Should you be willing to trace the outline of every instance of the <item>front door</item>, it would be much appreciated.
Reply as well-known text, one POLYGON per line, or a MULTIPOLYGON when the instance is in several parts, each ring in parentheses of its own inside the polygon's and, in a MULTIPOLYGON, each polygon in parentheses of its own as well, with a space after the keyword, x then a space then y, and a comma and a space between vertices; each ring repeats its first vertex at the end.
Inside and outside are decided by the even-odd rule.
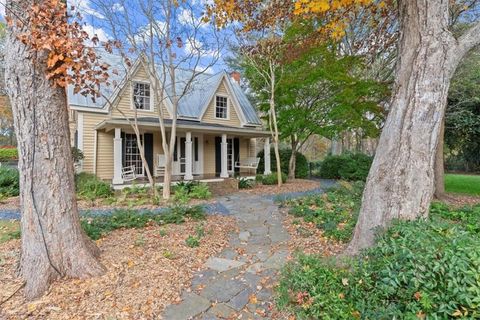
MULTIPOLYGON (((229 173, 238 172, 240 168, 234 168, 235 161, 239 161, 238 156, 239 158, 239 138, 227 138, 227 170, 229 173)), ((215 137, 215 168, 216 176, 220 176, 221 170, 221 137, 215 137)))
POLYGON ((186 138, 184 137, 180 137, 179 149, 180 159, 179 157, 180 167, 180 174, 185 174, 186 164, 186 147, 185 142, 186 144, 186 138))
MULTIPOLYGON (((173 169, 175 175, 184 175, 186 171, 186 136, 177 136, 176 143, 174 150, 174 164, 173 169)), ((202 174, 202 162, 203 146, 198 136, 192 136, 192 174, 202 174)))

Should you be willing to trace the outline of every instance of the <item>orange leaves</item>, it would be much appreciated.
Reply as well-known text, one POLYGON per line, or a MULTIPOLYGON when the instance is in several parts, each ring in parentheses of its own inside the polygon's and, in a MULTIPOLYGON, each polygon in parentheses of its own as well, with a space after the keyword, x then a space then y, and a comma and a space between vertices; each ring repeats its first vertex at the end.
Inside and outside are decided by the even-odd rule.
POLYGON ((80 14, 73 17, 68 15, 64 1, 58 0, 43 0, 24 8, 27 13, 27 17, 21 20, 11 14, 7 20, 10 27, 16 27, 24 30, 18 38, 34 52, 35 59, 45 59, 46 71, 45 77, 51 80, 52 85, 63 87, 73 84, 74 92, 98 96, 100 83, 106 82, 108 75, 105 71, 110 67, 104 64, 100 65, 95 50, 88 46, 89 42, 95 45, 99 42, 98 37, 94 35, 90 40, 87 33, 82 28, 80 14))

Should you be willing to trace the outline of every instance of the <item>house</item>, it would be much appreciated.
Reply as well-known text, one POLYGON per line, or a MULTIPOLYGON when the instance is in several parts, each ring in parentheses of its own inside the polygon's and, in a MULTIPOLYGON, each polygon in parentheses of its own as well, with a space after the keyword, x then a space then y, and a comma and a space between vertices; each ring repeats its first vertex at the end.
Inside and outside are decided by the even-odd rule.
MULTIPOLYGON (((95 100, 73 92, 72 88, 68 88, 68 100, 70 111, 70 124, 72 144, 82 150, 84 157, 80 170, 94 174, 102 179, 111 181, 115 186, 126 183, 125 168, 133 169, 136 178, 145 177, 145 169, 142 163, 136 137, 129 122, 136 117, 144 146, 146 160, 151 171, 160 181, 164 172, 162 168, 165 160, 158 117, 158 108, 162 108, 168 137, 172 125, 172 104, 171 100, 173 89, 169 83, 163 84, 167 97, 163 102, 155 101, 147 74, 138 60, 127 72, 112 72, 110 80, 118 83, 117 87, 102 87, 102 98, 95 100)), ((173 159, 173 177, 178 180, 209 179, 214 178, 223 179, 237 174, 246 175, 255 175, 258 162, 256 156, 257 150, 263 147, 269 150, 269 132, 262 129, 262 124, 255 109, 248 100, 240 85, 240 77, 238 73, 228 74, 223 71, 213 74, 205 73, 197 76, 187 92, 179 101, 176 144, 173 159)), ((184 89, 186 80, 191 78, 192 71, 177 69, 176 74, 177 82, 176 89, 177 93, 184 89)), ((122 65, 118 57, 109 56, 109 65, 122 65)), ((270 173, 270 157, 267 151, 265 173, 270 173)))

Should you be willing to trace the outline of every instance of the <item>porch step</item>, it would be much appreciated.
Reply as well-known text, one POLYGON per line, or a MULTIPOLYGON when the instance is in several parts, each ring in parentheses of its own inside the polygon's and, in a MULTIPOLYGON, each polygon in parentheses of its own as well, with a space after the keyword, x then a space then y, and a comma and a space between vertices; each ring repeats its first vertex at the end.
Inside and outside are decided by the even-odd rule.
POLYGON ((210 190, 214 196, 221 196, 229 194, 238 191, 238 180, 233 178, 228 178, 221 181, 216 181, 208 182, 208 185, 210 190))

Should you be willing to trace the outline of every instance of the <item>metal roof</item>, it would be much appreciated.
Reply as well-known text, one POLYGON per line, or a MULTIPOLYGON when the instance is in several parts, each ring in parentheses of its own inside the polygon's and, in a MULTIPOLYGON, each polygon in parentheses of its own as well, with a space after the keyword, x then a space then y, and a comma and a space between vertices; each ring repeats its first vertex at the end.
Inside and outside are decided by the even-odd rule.
MULTIPOLYGON (((225 71, 214 74, 208 73, 200 73, 196 75, 187 92, 180 98, 178 108, 178 116, 183 117, 200 119, 203 111, 218 88, 222 79, 226 79, 227 85, 238 104, 239 109, 244 115, 246 123, 252 125, 262 125, 255 109, 248 99, 240 85, 229 77, 225 71)), ((103 51, 99 53, 100 59, 107 63, 111 66, 107 72, 110 76, 109 81, 113 83, 114 81, 120 86, 128 70, 120 56, 109 54, 103 51)), ((104 97, 96 98, 94 102, 91 97, 73 93, 73 87, 69 86, 67 90, 68 94, 68 100, 70 105, 98 109, 103 109, 108 101, 104 97)), ((177 96, 182 94, 195 71, 177 68, 175 71, 176 81, 175 91, 177 96)), ((118 88, 112 86, 108 86, 101 84, 101 93, 109 99, 113 97, 114 93, 118 88)), ((165 84, 165 90, 171 101, 174 95, 173 85, 171 83, 170 78, 167 73, 165 84)), ((162 79, 163 77, 163 67, 157 65, 157 72, 162 79)))

